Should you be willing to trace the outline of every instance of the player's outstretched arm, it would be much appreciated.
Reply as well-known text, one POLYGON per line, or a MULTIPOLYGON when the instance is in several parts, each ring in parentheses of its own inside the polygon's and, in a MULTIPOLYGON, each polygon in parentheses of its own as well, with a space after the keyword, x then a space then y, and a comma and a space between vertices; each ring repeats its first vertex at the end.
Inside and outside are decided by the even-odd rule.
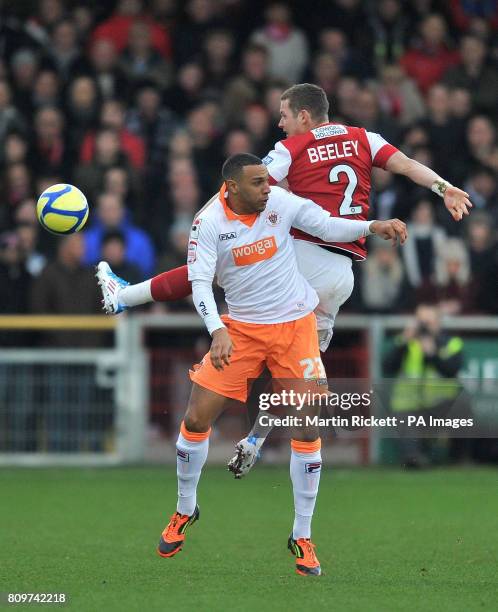
POLYGON ((398 219, 393 219, 385 221, 365 221, 339 218, 330 216, 330 214, 311 200, 304 199, 287 192, 284 197, 289 206, 295 206, 295 215, 292 221, 292 226, 329 242, 350 242, 374 233, 385 239, 391 239, 395 245, 399 238, 400 245, 405 243, 407 236, 406 225, 398 219))
POLYGON ((398 219, 392 219, 384 221, 374 221, 370 223, 370 232, 377 235, 385 240, 391 240, 394 247, 398 240, 401 245, 405 244, 407 237, 407 231, 406 224, 398 219))
POLYGON ((472 205, 469 198, 469 194, 462 190, 452 185, 447 181, 442 178, 435 172, 426 166, 408 157, 399 150, 388 159, 386 166, 386 170, 394 173, 403 175, 420 185, 428 188, 443 198, 445 206, 452 216, 455 221, 460 221, 464 215, 468 215, 472 205))

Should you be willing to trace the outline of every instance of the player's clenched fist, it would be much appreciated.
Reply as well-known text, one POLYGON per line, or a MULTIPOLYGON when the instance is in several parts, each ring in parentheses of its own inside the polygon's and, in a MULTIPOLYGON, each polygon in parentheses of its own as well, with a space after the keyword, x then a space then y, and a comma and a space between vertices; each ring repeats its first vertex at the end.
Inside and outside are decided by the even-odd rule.
POLYGON ((370 224, 369 228, 371 232, 386 240, 391 239, 393 245, 396 245, 398 238, 401 245, 404 244, 407 238, 407 231, 406 224, 398 219, 391 219, 384 221, 375 221, 370 224))
POLYGON ((213 366, 218 370, 223 370, 225 365, 230 365, 230 359, 233 349, 233 344, 227 329, 223 327, 212 332, 212 342, 210 351, 210 355, 213 366))

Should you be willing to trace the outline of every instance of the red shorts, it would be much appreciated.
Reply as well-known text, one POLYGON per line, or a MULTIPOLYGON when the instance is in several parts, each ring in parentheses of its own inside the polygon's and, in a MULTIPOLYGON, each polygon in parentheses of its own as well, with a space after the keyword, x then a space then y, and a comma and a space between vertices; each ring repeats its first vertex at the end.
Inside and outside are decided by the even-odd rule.
POLYGON ((248 393, 248 380, 258 378, 267 365, 273 378, 298 380, 300 392, 306 385, 306 390, 317 390, 317 379, 324 379, 325 375, 318 346, 316 321, 314 313, 294 321, 274 324, 255 324, 236 321, 225 315, 221 317, 227 328, 234 346, 229 366, 225 366, 223 370, 215 370, 208 352, 200 363, 189 372, 191 380, 201 386, 226 397, 246 402, 248 393))

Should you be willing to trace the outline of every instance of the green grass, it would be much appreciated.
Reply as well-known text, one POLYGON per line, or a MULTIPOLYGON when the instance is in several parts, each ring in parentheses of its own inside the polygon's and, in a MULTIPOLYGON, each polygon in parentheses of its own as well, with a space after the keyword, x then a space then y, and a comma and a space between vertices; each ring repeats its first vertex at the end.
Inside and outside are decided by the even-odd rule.
MULTIPOLYGON (((68 592, 71 610, 162 610, 203 612, 289 610, 380 611, 485 611, 497 609, 498 489, 495 469, 458 469, 416 473, 376 470, 323 470, 313 532, 324 574, 318 580, 294 575, 293 560, 285 545, 292 522, 292 499, 287 469, 258 467, 246 480, 234 481, 223 468, 206 469, 198 491, 202 519, 190 529, 184 550, 174 559, 162 559, 154 553, 158 537, 176 503, 176 475, 170 468, 0 470, 0 591, 68 592)), ((36 606, 15 607, 29 610, 36 606)))

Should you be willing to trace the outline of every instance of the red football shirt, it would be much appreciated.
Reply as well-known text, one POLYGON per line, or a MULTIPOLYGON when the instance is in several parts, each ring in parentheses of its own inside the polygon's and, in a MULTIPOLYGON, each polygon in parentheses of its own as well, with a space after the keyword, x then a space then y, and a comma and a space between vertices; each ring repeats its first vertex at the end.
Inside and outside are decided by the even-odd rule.
MULTIPOLYGON (((383 139, 380 135, 369 132, 362 128, 326 123, 304 134, 295 135, 276 143, 275 147, 263 160, 268 169, 273 185, 287 178, 290 191, 302 197, 310 199, 320 205, 333 216, 361 220, 368 220, 369 200, 372 166, 384 168, 388 160, 398 149, 383 139)), ((366 256, 365 239, 346 244, 328 243, 297 230, 291 230, 295 238, 333 247, 344 252, 356 260, 363 260, 366 256)))

